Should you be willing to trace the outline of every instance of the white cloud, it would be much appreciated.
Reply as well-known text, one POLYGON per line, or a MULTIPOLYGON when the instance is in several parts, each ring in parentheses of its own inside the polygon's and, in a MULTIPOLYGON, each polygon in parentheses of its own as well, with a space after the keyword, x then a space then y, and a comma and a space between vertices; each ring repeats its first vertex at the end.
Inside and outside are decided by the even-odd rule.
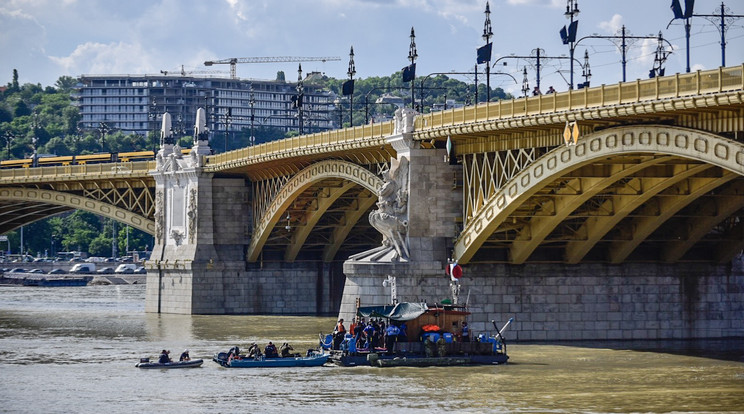
POLYGON ((598 27, 610 34, 614 34, 621 30, 623 23, 623 16, 615 13, 609 21, 603 21, 599 23, 598 27))
POLYGON ((154 59, 141 45, 121 42, 107 44, 92 42, 88 42, 77 46, 70 55, 61 57, 49 56, 51 60, 68 73, 109 73, 113 74, 136 73, 155 73, 159 70, 154 64, 154 59))
POLYGON ((658 45, 658 41, 653 39, 643 39, 640 48, 639 56, 637 58, 637 62, 641 63, 649 67, 654 62, 656 49, 658 45))
POLYGON ((561 0, 507 0, 507 3, 511 5, 534 5, 554 7, 561 7, 565 6, 565 1, 561 0))

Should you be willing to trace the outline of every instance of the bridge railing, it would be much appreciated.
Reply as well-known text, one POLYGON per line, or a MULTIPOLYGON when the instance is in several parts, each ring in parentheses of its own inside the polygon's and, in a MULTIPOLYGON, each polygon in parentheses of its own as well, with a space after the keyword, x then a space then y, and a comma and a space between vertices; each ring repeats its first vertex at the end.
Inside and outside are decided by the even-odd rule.
POLYGON ((343 150, 343 144, 348 144, 367 141, 372 138, 382 138, 393 133, 393 121, 387 122, 357 126, 349 128, 327 131, 283 139, 213 155, 207 157, 207 165, 211 165, 241 161, 246 162, 258 162, 284 154, 300 152, 305 153, 312 153, 319 149, 331 153, 335 147, 338 150, 343 150))
POLYGON ((595 87, 537 96, 488 103, 480 105, 454 109, 417 116, 415 122, 415 129, 419 131, 441 127, 463 124, 561 112, 584 109, 676 98, 744 89, 744 65, 736 66, 656 78, 595 87))
POLYGON ((54 166, 48 166, 33 168, 12 168, 0 170, 0 179, 6 181, 23 180, 46 181, 44 182, 78 179, 83 176, 87 179, 113 177, 125 175, 131 175, 149 177, 148 171, 155 169, 155 161, 136 161, 135 162, 107 163, 74 165, 54 166))

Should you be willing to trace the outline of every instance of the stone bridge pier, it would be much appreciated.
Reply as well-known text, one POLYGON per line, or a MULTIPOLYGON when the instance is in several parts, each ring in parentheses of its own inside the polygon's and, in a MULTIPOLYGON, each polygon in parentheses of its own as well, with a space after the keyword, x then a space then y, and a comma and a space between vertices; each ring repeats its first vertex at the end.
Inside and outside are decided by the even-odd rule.
POLYGON ((157 169, 151 172, 156 181, 155 244, 151 258, 147 263, 146 312, 184 314, 264 314, 327 315, 336 313, 339 299, 329 300, 334 297, 340 298, 343 280, 339 264, 311 263, 251 263, 245 260, 252 220, 249 183, 244 178, 219 178, 203 171, 202 157, 211 153, 205 135, 198 136, 189 155, 183 155, 178 147, 164 142, 157 158, 157 169))
POLYGON ((392 160, 390 170, 384 178, 386 183, 378 196, 377 209, 370 214, 370 223, 384 234, 383 246, 350 257, 344 264, 346 279, 339 316, 349 321, 356 314, 356 305, 367 306, 384 305, 394 302, 419 302, 438 303, 446 299, 454 300, 449 278, 444 271, 453 248, 453 241, 458 232, 457 220, 462 214, 462 190, 457 184, 461 167, 448 162, 446 149, 423 148, 413 140, 413 111, 406 108, 397 113, 395 133, 386 139, 397 152, 397 158, 392 160), (392 215, 406 225, 402 227, 395 227, 376 217, 388 217, 392 215))

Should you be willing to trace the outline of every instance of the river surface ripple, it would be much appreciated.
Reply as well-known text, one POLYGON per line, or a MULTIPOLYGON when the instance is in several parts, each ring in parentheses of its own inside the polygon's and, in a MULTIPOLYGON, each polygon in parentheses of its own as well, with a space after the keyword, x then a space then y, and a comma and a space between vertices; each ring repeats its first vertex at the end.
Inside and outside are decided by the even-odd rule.
POLYGON ((237 344, 245 349, 254 340, 260 344, 290 342, 298 353, 316 345, 318 332, 332 329, 333 318, 268 316, 201 316, 144 314, 144 285, 43 288, 0 286, 0 413, 102 413, 111 414, 140 412, 189 413, 296 413, 335 412, 472 413, 495 412, 536 413, 701 412, 744 412, 744 340, 539 344, 509 344, 510 363, 502 366, 415 368, 329 367, 269 369, 224 369, 211 361, 211 355, 237 344), (164 347, 176 356, 187 347, 193 357, 206 359, 202 368, 179 370, 139 370, 134 367, 141 356, 155 358, 164 347))

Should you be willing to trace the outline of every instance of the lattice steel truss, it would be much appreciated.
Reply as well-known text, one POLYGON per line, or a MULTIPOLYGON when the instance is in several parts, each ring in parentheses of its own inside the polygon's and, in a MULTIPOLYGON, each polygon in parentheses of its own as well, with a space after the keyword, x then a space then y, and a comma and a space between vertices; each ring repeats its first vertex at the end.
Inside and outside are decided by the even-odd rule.
POLYGON ((509 180, 531 163, 541 154, 548 150, 537 148, 523 148, 512 150, 474 154, 463 154, 464 185, 464 196, 463 215, 466 225, 468 219, 476 214, 489 198, 509 180))
POLYGON ((81 196, 117 207, 138 215, 150 220, 154 220, 155 206, 155 188, 154 181, 140 178, 131 180, 120 179, 100 180, 81 182, 66 182, 20 186, 26 188, 34 188, 42 190, 52 190, 81 196))
POLYGON ((252 182, 252 201, 253 219, 253 230, 259 225, 257 218, 262 217, 280 190, 292 177, 292 175, 285 175, 252 182))

